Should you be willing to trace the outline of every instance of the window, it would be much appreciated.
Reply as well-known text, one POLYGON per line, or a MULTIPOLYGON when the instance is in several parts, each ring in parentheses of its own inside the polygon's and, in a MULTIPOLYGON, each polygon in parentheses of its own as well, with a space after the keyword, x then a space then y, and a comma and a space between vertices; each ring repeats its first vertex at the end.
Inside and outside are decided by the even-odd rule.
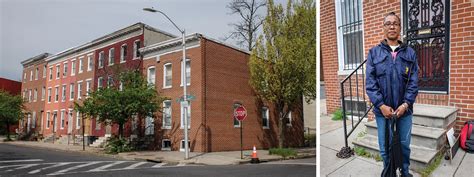
POLYGON ((89 94, 91 87, 91 80, 89 79, 90 80, 86 80, 86 97, 90 96, 89 95, 89 94))
POLYGON ((154 118, 149 116, 147 116, 145 120, 145 135, 153 135, 154 133, 154 118))
POLYGON ((70 86, 69 90, 70 88, 70 100, 74 100, 74 96, 75 92, 74 94, 75 87, 74 89, 74 83, 71 83, 70 86))
MULTIPOLYGON (((185 73, 187 86, 189 86, 191 82, 191 70, 190 66, 191 62, 190 64, 191 61, 188 59, 186 59, 185 73)), ((181 77, 181 86, 183 86, 183 77, 181 77)))
POLYGON ((286 125, 288 126, 292 126, 292 111, 289 111, 287 115, 287 117, 288 121, 286 125))
POLYGON ((71 76, 74 76, 76 71, 76 62, 77 61, 73 60, 71 62, 71 76))
POLYGON ((60 75, 60 65, 57 65, 56 68, 56 79, 59 79, 60 75))
POLYGON ((133 57, 134 59, 139 57, 139 55, 140 41, 138 40, 134 42, 134 50, 133 57))
POLYGON ((66 77, 67 76, 68 68, 68 63, 64 63, 63 66, 64 64, 63 71, 63 77, 66 77))
POLYGON ((49 69, 49 80, 52 80, 53 78, 53 69, 51 66, 49 69))
POLYGON ((164 76, 163 82, 164 88, 171 88, 172 86, 172 64, 170 63, 168 63, 164 65, 164 71, 163 78, 164 76))
POLYGON ((116 49, 112 48, 108 50, 110 51, 109 52, 108 65, 113 65, 114 64, 115 56, 115 50, 116 49))
POLYGON ((121 46, 120 63, 121 61, 121 63, 126 61, 127 51, 127 45, 125 44, 121 46))
POLYGON ((156 71, 154 66, 152 66, 148 68, 147 76, 147 80, 149 85, 155 85, 155 78, 156 72, 154 71, 156 71))
POLYGON ((262 110, 262 122, 263 128, 268 129, 269 127, 269 111, 267 107, 263 107, 262 110))
POLYGON ((63 85, 62 88, 62 98, 61 96, 62 100, 60 101, 65 102, 66 98, 66 85, 63 85))
POLYGON ((171 105, 171 100, 167 100, 163 102, 163 128, 166 129, 171 129, 171 119, 172 121, 171 112, 172 112, 171 105))
POLYGON ((46 115, 46 128, 49 129, 50 127, 50 112, 47 112, 46 115))
POLYGON ((51 103, 51 90, 52 92, 51 88, 48 88, 48 103, 51 103))
POLYGON ((103 80, 103 78, 101 77, 98 78, 98 83, 97 87, 98 89, 102 88, 103 80))
POLYGON ((82 73, 83 71, 83 67, 84 69, 83 65, 84 67, 83 62, 84 58, 82 57, 80 57, 79 60, 79 69, 78 73, 82 73))
POLYGON ((31 69, 30 74, 30 81, 34 80, 33 79, 33 71, 31 69))
POLYGON ((46 87, 44 87, 43 86, 42 91, 41 95, 42 93, 41 100, 42 101, 46 100, 45 99, 46 87))
POLYGON ((92 55, 90 55, 86 56, 88 57, 88 62, 87 65, 88 63, 87 71, 91 71, 93 67, 93 62, 92 55))
POLYGON ((55 89, 55 102, 58 102, 59 98, 59 86, 56 86, 55 89))
POLYGON ((363 50, 363 34, 362 27, 363 29, 362 21, 363 17, 362 10, 362 0, 348 1, 350 0, 336 0, 336 24, 338 47, 339 55, 339 69, 340 71, 356 69, 363 60, 364 55, 363 50))
POLYGON ((107 85, 107 87, 110 87, 114 85, 113 77, 112 76, 108 76, 107 85))
POLYGON ((82 81, 78 81, 77 84, 77 98, 78 100, 81 99, 82 95, 82 81))
POLYGON ((33 101, 36 102, 37 101, 38 91, 37 93, 37 88, 35 88, 34 91, 34 95, 33 99, 34 97, 33 101))
POLYGON ((163 139, 162 142, 162 146, 161 150, 165 150, 170 151, 171 149, 171 141, 168 139, 163 139))
POLYGON ((47 72, 46 67, 47 69, 46 65, 43 67, 42 78, 46 78, 46 70, 47 72))
POLYGON ((104 66, 104 53, 102 50, 99 54, 99 56, 98 63, 99 61, 98 67, 101 68, 104 66))
POLYGON ((36 112, 34 112, 33 111, 32 116, 31 128, 35 128, 36 126, 36 112))
POLYGON ((29 90, 28 91, 28 102, 31 102, 32 100, 32 93, 31 89, 29 90))
POLYGON ((65 110, 61 110, 60 117, 61 124, 60 125, 60 129, 64 129, 65 123, 65 117, 64 119, 65 114, 65 110))
MULTIPOLYGON (((187 124, 189 130, 191 123, 191 107, 192 106, 188 105, 187 110, 187 124)), ((184 128, 184 108, 185 107, 181 106, 181 128, 184 128)))
POLYGON ((81 121, 80 114, 79 112, 76 112, 76 129, 80 129, 81 125, 81 121))
POLYGON ((27 77, 27 73, 25 71, 23 78, 23 82, 26 82, 27 77))
POLYGON ((35 80, 38 80, 39 70, 39 68, 36 68, 35 71, 35 80))
MULTIPOLYGON (((186 141, 182 140, 181 139, 180 151, 183 152, 185 151, 185 143, 184 142, 186 141)), ((188 139, 188 149, 190 146, 190 142, 188 139)))

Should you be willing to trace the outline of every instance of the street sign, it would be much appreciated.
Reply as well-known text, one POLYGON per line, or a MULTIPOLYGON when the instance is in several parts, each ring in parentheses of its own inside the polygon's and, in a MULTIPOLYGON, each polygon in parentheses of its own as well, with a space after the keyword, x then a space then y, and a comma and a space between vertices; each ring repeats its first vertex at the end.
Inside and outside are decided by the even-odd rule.
MULTIPOLYGON (((190 101, 197 99, 196 98, 196 96, 192 95, 187 95, 187 100, 190 101)), ((181 96, 180 97, 176 99, 176 102, 180 103, 181 102, 185 99, 183 98, 185 97, 181 96)))
POLYGON ((247 116, 247 111, 244 106, 241 105, 234 110, 234 115, 235 119, 240 120, 238 121, 243 121, 247 116))

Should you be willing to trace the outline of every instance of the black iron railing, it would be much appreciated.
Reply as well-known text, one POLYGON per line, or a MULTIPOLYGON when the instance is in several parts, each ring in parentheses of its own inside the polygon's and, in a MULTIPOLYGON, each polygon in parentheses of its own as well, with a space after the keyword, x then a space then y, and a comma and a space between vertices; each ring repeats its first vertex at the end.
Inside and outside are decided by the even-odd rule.
POLYGON ((367 60, 364 60, 357 68, 348 75, 345 79, 340 82, 341 94, 341 102, 343 119, 344 135, 345 146, 341 150, 337 155, 337 156, 341 158, 345 158, 349 157, 353 154, 353 150, 349 146, 348 139, 354 131, 364 118, 367 118, 368 114, 374 106, 369 104, 369 100, 365 93, 365 71, 364 67, 367 60))

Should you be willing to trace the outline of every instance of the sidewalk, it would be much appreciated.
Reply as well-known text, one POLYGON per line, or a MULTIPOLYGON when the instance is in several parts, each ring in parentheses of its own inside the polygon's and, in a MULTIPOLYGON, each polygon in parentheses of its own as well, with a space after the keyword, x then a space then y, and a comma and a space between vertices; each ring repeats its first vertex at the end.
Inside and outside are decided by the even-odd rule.
MULTIPOLYGON (((321 123, 321 144, 320 148, 321 158, 321 176, 340 177, 354 176, 359 177, 378 177, 383 169, 383 162, 378 162, 373 159, 362 157, 356 155, 346 159, 341 159, 336 156, 337 152, 344 146, 344 130, 342 121, 333 121, 331 115, 322 114, 320 119, 321 123)), ((460 149, 451 163, 448 161, 443 159, 438 168, 430 175, 433 177, 466 177, 474 175, 474 169, 472 164, 474 164, 474 154, 469 154, 460 149)), ((365 127, 363 121, 351 135, 348 141, 349 146, 353 148, 352 142, 359 134, 361 132, 365 131, 365 127)), ((416 177, 421 176, 421 175, 413 171, 410 172, 416 177)), ((321 110, 326 109, 326 107, 321 107, 321 110)), ((324 99, 320 101, 323 103, 324 99)))
MULTIPOLYGON (((86 146, 85 151, 82 150, 82 146, 75 145, 59 144, 46 143, 33 141, 21 141, 3 142, 3 137, 0 137, 0 143, 34 147, 39 148, 44 148, 82 153, 86 153, 127 160, 137 160, 157 162, 164 162, 170 164, 193 164, 216 165, 232 165, 250 163, 252 151, 250 150, 244 151, 244 159, 240 159, 240 151, 215 152, 205 153, 201 153, 189 152, 189 160, 184 160, 184 152, 172 151, 137 151, 121 153, 114 155, 106 154, 102 148, 95 148, 86 146)), ((271 155, 268 154, 268 150, 257 150, 258 159, 263 162, 268 161, 284 160, 281 156, 271 155)), ((316 152, 315 148, 301 148, 295 149, 298 153, 297 158, 307 158, 316 156, 316 152)))

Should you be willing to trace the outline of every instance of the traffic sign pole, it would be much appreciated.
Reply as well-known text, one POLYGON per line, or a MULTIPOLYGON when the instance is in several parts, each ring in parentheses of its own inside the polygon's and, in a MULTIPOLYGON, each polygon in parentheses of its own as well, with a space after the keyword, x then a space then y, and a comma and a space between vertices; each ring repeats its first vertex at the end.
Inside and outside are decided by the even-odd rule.
POLYGON ((240 135, 241 149, 241 159, 243 159, 243 134, 242 133, 243 121, 239 121, 240 123, 240 135))

